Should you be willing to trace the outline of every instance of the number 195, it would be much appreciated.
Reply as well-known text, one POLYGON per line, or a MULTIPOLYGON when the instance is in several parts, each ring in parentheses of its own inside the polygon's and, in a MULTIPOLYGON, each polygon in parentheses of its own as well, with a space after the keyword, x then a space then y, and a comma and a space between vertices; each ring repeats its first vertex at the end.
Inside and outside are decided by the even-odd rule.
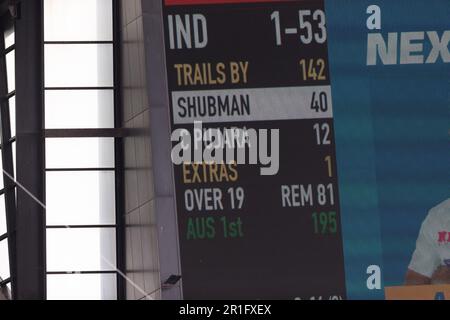
POLYGON ((322 212, 318 213, 316 212, 312 214, 312 218, 314 226, 314 233, 317 234, 335 234, 337 231, 337 216, 336 212, 332 211, 334 212, 322 212))

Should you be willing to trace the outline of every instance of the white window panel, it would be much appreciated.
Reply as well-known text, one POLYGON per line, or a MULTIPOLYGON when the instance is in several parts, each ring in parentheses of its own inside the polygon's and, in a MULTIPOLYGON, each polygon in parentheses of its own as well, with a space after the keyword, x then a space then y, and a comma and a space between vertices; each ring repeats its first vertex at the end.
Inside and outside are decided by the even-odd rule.
POLYGON ((0 190, 4 188, 3 169, 2 156, 1 151, 0 152, 0 190))
POLYGON ((53 229, 49 228, 47 231, 46 245, 47 243, 47 271, 108 271, 116 269, 115 238, 115 228, 73 228, 53 229))
POLYGON ((6 60, 7 76, 7 80, 8 92, 11 92, 15 90, 15 51, 13 50, 6 55, 6 60))
MULTIPOLYGON (((14 143, 11 143, 11 147, 13 156, 13 160, 14 174, 13 178, 15 179, 17 176, 17 172, 16 172, 17 167, 16 162, 16 142, 12 142, 14 143)), ((9 175, 12 175, 11 172, 8 172, 9 175)), ((7 179, 9 179, 8 176, 7 179)))
POLYGON ((5 196, 2 194, 0 197, 0 236, 4 234, 8 231, 8 229, 6 225, 6 219, 5 200, 5 196))
POLYGON ((46 87, 113 87, 113 48, 111 44, 47 44, 45 47, 45 83, 46 87))
MULTIPOLYGON (((14 178, 17 177, 16 170, 16 142, 14 142, 11 144, 12 148, 13 164, 13 168, 14 174, 13 176, 14 178)), ((9 175, 13 175, 9 172, 8 173, 9 175)), ((8 176, 7 179, 9 179, 8 176)))
POLYGON ((11 133, 11 137, 15 137, 16 135, 16 109, 15 96, 14 96, 9 99, 10 123, 11 133))
POLYGON ((44 35, 46 41, 112 41, 113 37, 113 18, 112 0, 44 0, 44 26, 45 30, 44 35))
POLYGON ((5 206, 5 202, 4 195, 1 195, 0 198, 0 235, 7 233, 7 223, 5 206))
POLYGON ((46 128, 50 129, 75 128, 114 128, 114 94, 113 90, 47 90, 45 94, 45 120, 46 128))
POLYGON ((14 28, 12 28, 10 29, 5 31, 4 34, 5 44, 5 48, 7 48, 15 44, 15 35, 14 28))
POLYGON ((85 171, 81 172, 47 172, 46 177, 46 211, 47 225, 85 225, 108 224, 115 224, 115 174, 111 171, 85 171))
POLYGON ((46 141, 46 169, 63 168, 114 168, 114 138, 48 138, 46 141))
POLYGON ((2 279, 6 279, 10 277, 9 257, 8 252, 8 240, 6 239, 0 242, 0 276, 2 279))
POLYGON ((114 274, 71 274, 69 275, 47 275, 47 299, 50 300, 117 300, 117 276, 114 274))

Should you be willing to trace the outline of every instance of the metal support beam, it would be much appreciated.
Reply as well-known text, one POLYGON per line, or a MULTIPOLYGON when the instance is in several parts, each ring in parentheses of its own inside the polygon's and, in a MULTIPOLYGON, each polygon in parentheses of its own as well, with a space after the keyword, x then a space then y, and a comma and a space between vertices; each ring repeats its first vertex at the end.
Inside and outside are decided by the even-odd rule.
POLYGON ((122 275, 126 273, 125 242, 126 235, 125 232, 125 221, 124 216, 125 208, 124 163, 123 137, 133 133, 121 128, 123 115, 122 116, 121 93, 121 59, 120 52, 121 30, 121 16, 119 0, 113 0, 113 26, 114 82, 114 122, 116 135, 115 144, 115 180, 116 222, 116 258, 117 268, 122 274, 118 273, 117 280, 117 296, 118 300, 126 300, 126 285, 125 280, 122 275))
POLYGON ((107 128, 103 129, 45 129, 45 136, 48 138, 77 138, 100 137, 112 137, 119 138, 124 137, 128 134, 132 133, 120 128, 114 129, 110 129, 107 128))
POLYGON ((43 34, 43 0, 23 0, 19 2, 21 15, 16 21, 16 127, 17 137, 16 154, 17 180, 28 192, 17 186, 16 244, 17 248, 16 255, 17 275, 15 291, 15 299, 46 299, 45 221, 45 210, 34 198, 45 204, 44 120, 43 113, 44 109, 43 34))

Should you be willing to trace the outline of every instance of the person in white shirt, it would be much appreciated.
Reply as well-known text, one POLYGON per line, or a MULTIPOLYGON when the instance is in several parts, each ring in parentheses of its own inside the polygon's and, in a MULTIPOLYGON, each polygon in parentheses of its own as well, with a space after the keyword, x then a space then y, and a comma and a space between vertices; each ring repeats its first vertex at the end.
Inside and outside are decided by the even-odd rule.
POLYGON ((422 224, 416 244, 416 247, 409 265, 405 280, 406 285, 448 284, 450 284, 450 198, 428 211, 428 215, 422 224))

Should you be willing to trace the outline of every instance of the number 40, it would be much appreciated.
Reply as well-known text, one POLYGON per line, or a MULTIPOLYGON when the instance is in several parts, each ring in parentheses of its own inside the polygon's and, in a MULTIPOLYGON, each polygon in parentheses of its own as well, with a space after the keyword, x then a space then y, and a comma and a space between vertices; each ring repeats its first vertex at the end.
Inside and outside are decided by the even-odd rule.
POLYGON ((317 95, 318 94, 314 91, 312 96, 311 103, 311 110, 313 110, 317 113, 322 112, 327 112, 328 110, 328 97, 326 92, 321 92, 317 95))

